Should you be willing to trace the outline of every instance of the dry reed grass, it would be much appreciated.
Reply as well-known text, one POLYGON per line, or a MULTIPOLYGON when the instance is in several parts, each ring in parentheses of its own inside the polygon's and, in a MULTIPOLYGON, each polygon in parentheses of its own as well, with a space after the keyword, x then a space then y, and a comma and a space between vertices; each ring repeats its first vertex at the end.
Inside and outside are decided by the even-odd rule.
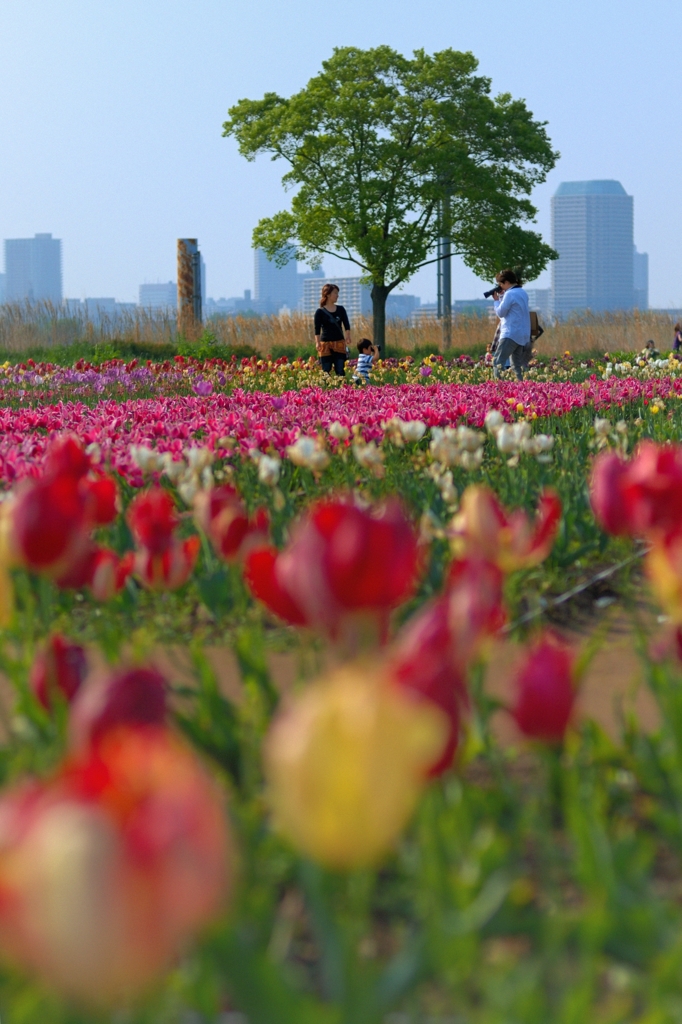
MULTIPOLYGON (((67 346, 74 342, 94 343, 119 340, 152 346, 163 343, 178 343, 175 318, 169 312, 144 310, 126 311, 114 316, 102 313, 96 321, 89 319, 82 310, 70 315, 64 308, 47 303, 0 305, 0 351, 19 354, 32 350, 67 346)), ((551 355, 592 353, 611 351, 637 352, 652 338, 660 351, 669 351, 673 337, 673 316, 644 310, 629 313, 587 314, 547 326, 538 347, 539 354, 551 355)), ((266 357, 279 348, 313 351, 312 318, 298 314, 284 316, 215 318, 205 325, 219 344, 231 347, 248 345, 266 357)), ((386 342, 389 353, 442 350, 442 324, 436 319, 422 318, 413 325, 406 321, 388 321, 386 342)), ((453 318, 451 350, 463 352, 479 349, 490 341, 494 331, 493 321, 483 317, 470 316, 453 318)), ((359 318, 352 324, 355 338, 372 337, 371 318, 359 318)))

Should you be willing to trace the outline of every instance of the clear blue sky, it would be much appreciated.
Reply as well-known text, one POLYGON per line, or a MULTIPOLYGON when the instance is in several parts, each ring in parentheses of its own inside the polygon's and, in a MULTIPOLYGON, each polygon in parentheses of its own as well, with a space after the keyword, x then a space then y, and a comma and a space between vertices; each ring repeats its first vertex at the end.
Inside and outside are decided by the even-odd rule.
MULTIPOLYGON (((454 48, 473 51, 496 91, 524 98, 536 117, 549 122, 550 137, 563 156, 545 185, 537 190, 538 225, 549 241, 549 202, 559 180, 616 177, 635 198, 635 239, 639 249, 650 253, 650 295, 652 306, 682 305, 682 280, 679 244, 682 203, 679 144, 680 102, 679 7, 670 0, 614 3, 607 0, 539 0, 503 5, 461 0, 349 0, 321 6, 298 0, 58 0, 3 0, 0 10, 0 198, 0 237, 23 237, 47 231, 63 239, 65 294, 73 297, 114 295, 120 300, 136 300, 139 283, 174 278, 175 241, 178 236, 198 236, 207 265, 209 295, 235 295, 252 286, 251 230, 259 218, 285 206, 280 166, 262 158, 254 166, 239 157, 234 143, 220 136, 228 107, 240 97, 256 98, 271 90, 290 95, 314 75, 334 45, 372 46, 385 43, 401 50, 454 48)), ((454 270, 454 298, 476 295, 479 285, 464 267, 454 270)), ((428 300, 435 296, 435 271, 428 267, 406 287, 428 300)), ((339 274, 339 266, 327 260, 326 270, 339 274)))

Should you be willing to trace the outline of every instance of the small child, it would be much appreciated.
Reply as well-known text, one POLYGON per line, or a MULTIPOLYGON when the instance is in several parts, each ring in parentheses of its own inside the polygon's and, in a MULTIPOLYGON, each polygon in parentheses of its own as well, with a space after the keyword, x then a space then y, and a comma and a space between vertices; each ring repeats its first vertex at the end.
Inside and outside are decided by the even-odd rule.
POLYGON ((641 352, 641 356, 646 359, 655 359, 660 358, 660 352, 655 346, 653 339, 652 339, 647 342, 645 347, 641 352))
POLYGON ((367 338, 363 338, 357 343, 358 355, 356 371, 352 379, 354 383, 369 383, 369 376, 372 366, 373 359, 376 354, 376 350, 371 341, 367 338))

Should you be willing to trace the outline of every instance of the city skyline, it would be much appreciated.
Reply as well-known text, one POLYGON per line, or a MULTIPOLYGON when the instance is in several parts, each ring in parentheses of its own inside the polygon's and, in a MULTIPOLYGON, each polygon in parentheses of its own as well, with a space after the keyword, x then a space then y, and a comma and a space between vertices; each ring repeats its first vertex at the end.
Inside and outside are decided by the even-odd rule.
MULTIPOLYGON (((210 267, 212 295, 238 295, 251 286, 251 232, 258 218, 286 208, 289 200, 281 185, 282 166, 265 159, 247 163, 220 131, 229 106, 243 96, 257 98, 271 90, 287 96, 306 83, 335 45, 390 45, 407 54, 420 45, 431 52, 447 46, 474 52, 494 91, 525 98, 536 119, 546 120, 552 142, 563 156, 535 195, 539 231, 550 240, 550 197, 560 181, 614 177, 637 199, 636 234, 640 248, 650 253, 651 306, 682 306, 676 239, 682 208, 671 149, 671 125, 676 123, 676 103, 669 83, 631 70, 638 67, 675 65, 674 34, 667 31, 676 10, 667 0, 653 0, 647 11, 628 2, 614 19, 610 6, 579 0, 569 9, 553 0, 531 0, 521 14, 505 17, 494 31, 476 4, 427 0, 416 9, 405 0, 377 0, 371 7, 349 0, 334 34, 322 37, 308 6, 297 0, 286 7, 287 48, 282 47, 282 11, 269 0, 256 0, 247 8, 228 8, 218 0, 202 0, 189 10, 175 1, 150 0, 141 7, 125 0, 110 6, 86 4, 85 0, 29 0, 25 5, 5 5, 0 15, 0 78, 11 101, 0 109, 0 132, 6 156, 0 171, 0 231, 3 237, 29 237, 46 230, 64 239, 65 295, 114 295, 134 301, 140 282, 173 277, 175 238, 198 236, 210 267), (199 103, 180 68, 203 68, 199 103), (527 35, 532 29, 533 49, 529 60, 527 35)), ((453 296, 470 298, 480 290, 476 277, 454 259, 453 296)), ((405 290, 435 299, 435 272, 432 266, 415 276, 405 290)), ((345 277, 356 270, 325 258, 326 273, 345 277)), ((547 272, 535 284, 547 287, 551 275, 547 272)))

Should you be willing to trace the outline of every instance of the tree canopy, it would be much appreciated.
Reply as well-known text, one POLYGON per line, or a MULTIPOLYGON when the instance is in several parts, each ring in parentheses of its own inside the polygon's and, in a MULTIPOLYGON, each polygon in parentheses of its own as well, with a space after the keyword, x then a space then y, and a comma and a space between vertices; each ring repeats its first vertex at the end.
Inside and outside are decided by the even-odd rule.
POLYGON ((293 256, 317 267, 326 253, 355 262, 372 286, 376 340, 383 343, 386 296, 424 265, 437 259, 434 253, 439 236, 449 235, 453 251, 482 278, 505 266, 520 267, 526 278, 533 280, 556 254, 527 224, 537 213, 528 196, 554 165, 558 154, 553 150, 543 122, 536 122, 524 102, 504 93, 492 98, 490 79, 476 74, 478 64, 473 54, 447 49, 431 55, 417 49, 410 59, 383 45, 374 49, 338 48, 303 89, 288 99, 269 92, 260 100, 242 99, 229 110, 223 133, 236 138, 240 153, 252 161, 261 153, 289 163, 282 183, 294 192, 289 209, 259 221, 252 241, 281 264, 293 256))

